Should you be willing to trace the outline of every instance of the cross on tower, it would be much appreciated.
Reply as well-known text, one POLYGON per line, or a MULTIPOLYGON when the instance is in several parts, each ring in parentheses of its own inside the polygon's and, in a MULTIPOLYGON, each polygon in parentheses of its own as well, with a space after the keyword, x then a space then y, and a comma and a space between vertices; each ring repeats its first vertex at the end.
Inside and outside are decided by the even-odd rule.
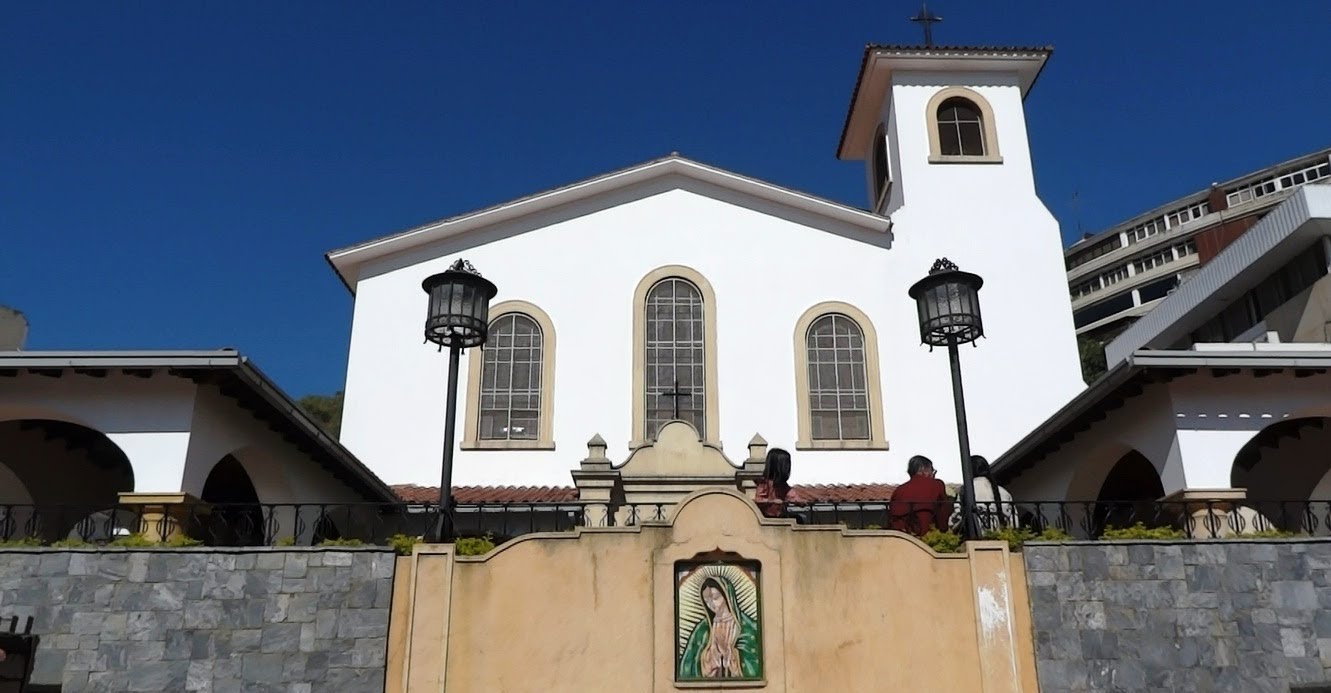
POLYGON ((681 391, 679 386, 677 378, 673 384, 673 389, 659 393, 662 396, 672 397, 674 402, 673 411, 673 419, 679 420, 680 416, 680 398, 690 396, 692 392, 681 391))
POLYGON ((909 20, 923 25, 925 47, 933 47, 932 30, 932 24, 942 22, 942 18, 935 15, 928 10, 927 6, 927 2, 922 2, 922 6, 920 12, 909 20))

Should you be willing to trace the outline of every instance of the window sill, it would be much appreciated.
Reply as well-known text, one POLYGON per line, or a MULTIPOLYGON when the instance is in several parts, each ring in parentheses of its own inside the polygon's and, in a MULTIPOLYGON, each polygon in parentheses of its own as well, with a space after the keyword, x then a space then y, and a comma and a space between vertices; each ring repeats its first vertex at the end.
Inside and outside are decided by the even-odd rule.
POLYGON ((961 155, 949 156, 931 154, 928 159, 929 164, 1002 164, 1003 160, 1001 156, 994 155, 974 156, 959 156, 961 155))
POLYGON ((468 451, 511 450, 529 450, 552 451, 556 449, 553 441, 533 440, 504 441, 496 440, 464 440, 461 444, 460 449, 468 451))
POLYGON ((796 442, 796 450, 801 451, 836 450, 866 450, 885 451, 890 448, 886 441, 878 440, 804 440, 796 442))

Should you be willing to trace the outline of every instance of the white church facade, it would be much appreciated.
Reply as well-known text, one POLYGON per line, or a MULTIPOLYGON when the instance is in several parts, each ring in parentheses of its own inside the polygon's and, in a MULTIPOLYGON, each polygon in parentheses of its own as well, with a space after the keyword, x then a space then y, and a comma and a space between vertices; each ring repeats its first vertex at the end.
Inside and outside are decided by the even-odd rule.
POLYGON ((426 303, 420 281, 463 258, 500 287, 491 309, 491 343, 467 353, 461 379, 456 485, 565 485, 587 439, 599 433, 613 462, 652 440, 663 423, 676 418, 692 423, 703 442, 739 462, 754 434, 795 452, 794 482, 900 481, 909 455, 928 454, 946 478, 960 477, 947 358, 920 345, 916 308, 906 291, 942 256, 986 278, 981 296, 988 338, 963 354, 968 402, 975 412, 970 433, 974 450, 996 456, 1083 387, 1061 264, 1058 226, 1035 193, 1022 101, 1048 55, 1047 50, 959 50, 872 48, 867 51, 838 155, 866 163, 873 212, 856 209, 715 168, 676 155, 470 214, 447 219, 327 255, 355 297, 341 442, 389 483, 434 483, 442 446, 447 358, 420 338, 426 303))

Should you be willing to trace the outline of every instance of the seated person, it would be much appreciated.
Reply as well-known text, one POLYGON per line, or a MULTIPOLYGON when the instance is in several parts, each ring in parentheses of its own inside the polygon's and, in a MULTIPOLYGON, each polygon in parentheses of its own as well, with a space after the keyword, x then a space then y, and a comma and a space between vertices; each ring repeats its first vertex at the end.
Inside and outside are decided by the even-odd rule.
POLYGON ((946 531, 952 510, 952 499, 947 495, 945 485, 937 478, 931 461, 927 457, 917 455, 909 459, 907 471, 911 478, 894 491, 890 503, 891 528, 923 537, 931 528, 946 531))

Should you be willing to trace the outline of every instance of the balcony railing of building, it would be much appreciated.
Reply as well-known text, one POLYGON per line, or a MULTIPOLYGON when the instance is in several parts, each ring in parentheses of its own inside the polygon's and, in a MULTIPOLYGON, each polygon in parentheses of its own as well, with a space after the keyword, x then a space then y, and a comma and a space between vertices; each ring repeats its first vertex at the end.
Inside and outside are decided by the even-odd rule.
MULTIPOLYGON (((435 505, 411 503, 291 504, 220 504, 186 503, 158 506, 0 505, 0 546, 89 546, 243 546, 393 545, 395 536, 414 537, 430 536, 439 519, 435 505)), ((1134 525, 1176 532, 1180 538, 1221 538, 1235 536, 1331 536, 1331 501, 1241 501, 1218 499, 1175 501, 1027 501, 998 505, 981 503, 979 525, 986 533, 1016 527, 1035 533, 1058 529, 1054 536, 1093 540, 1134 525)), ((459 505, 449 515, 452 537, 489 537, 497 543, 530 533, 571 531, 578 527, 638 526, 668 520, 674 504, 661 503, 590 507, 580 502, 459 505)), ((803 525, 840 525, 852 529, 895 529, 921 535, 930 529, 955 530, 960 520, 954 503, 908 504, 876 501, 796 504, 786 506, 783 516, 803 525)))

